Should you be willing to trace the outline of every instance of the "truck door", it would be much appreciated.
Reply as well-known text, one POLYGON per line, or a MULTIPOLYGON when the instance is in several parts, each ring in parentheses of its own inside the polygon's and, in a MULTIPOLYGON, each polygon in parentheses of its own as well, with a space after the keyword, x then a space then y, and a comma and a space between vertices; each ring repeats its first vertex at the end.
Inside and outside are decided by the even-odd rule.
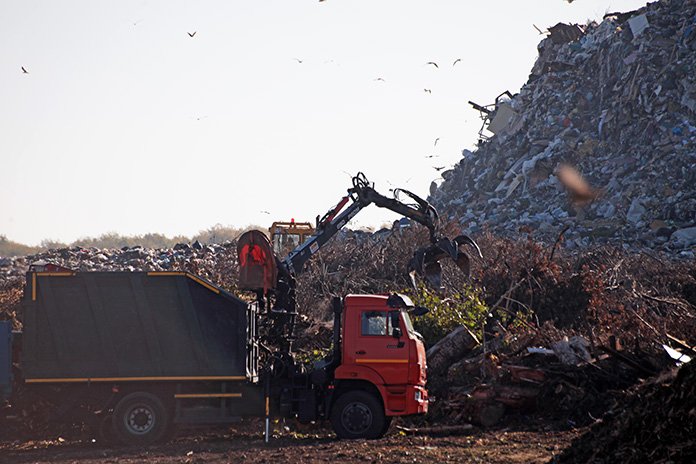
POLYGON ((370 367, 379 373, 387 385, 407 384, 409 361, 409 352, 403 327, 399 327, 399 311, 378 309, 364 309, 359 311, 359 330, 353 348, 353 353, 349 353, 354 359, 356 364, 370 367), (394 327, 398 327, 401 334, 398 338, 394 336, 394 327))

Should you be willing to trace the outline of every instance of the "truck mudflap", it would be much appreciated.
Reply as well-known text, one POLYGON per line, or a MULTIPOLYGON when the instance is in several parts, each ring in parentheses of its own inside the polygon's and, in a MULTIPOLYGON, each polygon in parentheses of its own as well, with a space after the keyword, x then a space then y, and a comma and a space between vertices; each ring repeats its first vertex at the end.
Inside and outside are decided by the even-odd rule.
POLYGON ((381 393, 384 401, 386 416, 400 416, 424 414, 428 412, 428 392, 423 386, 415 385, 401 385, 397 386, 391 385, 389 386, 380 386, 381 393))
POLYGON ((12 326, 10 321, 0 321, 0 401, 4 400, 9 397, 11 393, 12 381, 12 326))

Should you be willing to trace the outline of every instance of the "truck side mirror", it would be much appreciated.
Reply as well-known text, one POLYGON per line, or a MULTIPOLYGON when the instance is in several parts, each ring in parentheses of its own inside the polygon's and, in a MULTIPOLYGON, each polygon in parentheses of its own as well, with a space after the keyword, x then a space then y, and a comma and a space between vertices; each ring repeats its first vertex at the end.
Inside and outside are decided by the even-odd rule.
POLYGON ((393 327, 392 332, 392 336, 395 338, 401 338, 402 334, 401 329, 398 327, 393 327))
POLYGON ((410 312, 415 316, 422 316, 428 313, 429 311, 429 309, 425 307, 421 306, 417 306, 410 312))

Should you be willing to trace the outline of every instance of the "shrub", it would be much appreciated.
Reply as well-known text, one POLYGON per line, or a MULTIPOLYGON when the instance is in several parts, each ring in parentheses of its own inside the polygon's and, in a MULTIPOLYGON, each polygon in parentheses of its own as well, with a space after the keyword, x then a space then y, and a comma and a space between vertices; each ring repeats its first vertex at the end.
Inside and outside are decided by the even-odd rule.
POLYGON ((458 326, 464 325, 480 337, 483 325, 489 313, 488 307, 484 303, 478 291, 469 286, 464 286, 460 290, 445 297, 421 285, 417 291, 413 290, 408 291, 415 305, 427 307, 430 311, 423 316, 413 318, 414 328, 423 336, 426 346, 431 346, 458 326))

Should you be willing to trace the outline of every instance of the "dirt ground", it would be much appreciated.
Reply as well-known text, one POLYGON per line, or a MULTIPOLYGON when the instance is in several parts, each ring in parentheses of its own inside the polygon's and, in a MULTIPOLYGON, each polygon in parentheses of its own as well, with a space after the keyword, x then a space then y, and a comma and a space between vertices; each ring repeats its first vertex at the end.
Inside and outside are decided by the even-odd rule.
POLYGON ((336 461, 345 462, 430 463, 438 462, 475 463, 546 463, 560 453, 582 431, 578 429, 564 431, 542 430, 524 430, 519 427, 490 430, 472 429, 468 435, 448 436, 408 436, 393 427, 384 439, 376 440, 338 441, 328 430, 317 430, 307 433, 285 430, 278 424, 274 437, 269 444, 264 444, 260 432, 260 423, 232 428, 203 429, 180 431, 175 439, 165 444, 143 447, 106 446, 91 439, 65 439, 61 437, 48 440, 8 441, 0 442, 0 463, 139 463, 143 462, 156 463, 272 463, 285 462, 312 463, 336 461))

